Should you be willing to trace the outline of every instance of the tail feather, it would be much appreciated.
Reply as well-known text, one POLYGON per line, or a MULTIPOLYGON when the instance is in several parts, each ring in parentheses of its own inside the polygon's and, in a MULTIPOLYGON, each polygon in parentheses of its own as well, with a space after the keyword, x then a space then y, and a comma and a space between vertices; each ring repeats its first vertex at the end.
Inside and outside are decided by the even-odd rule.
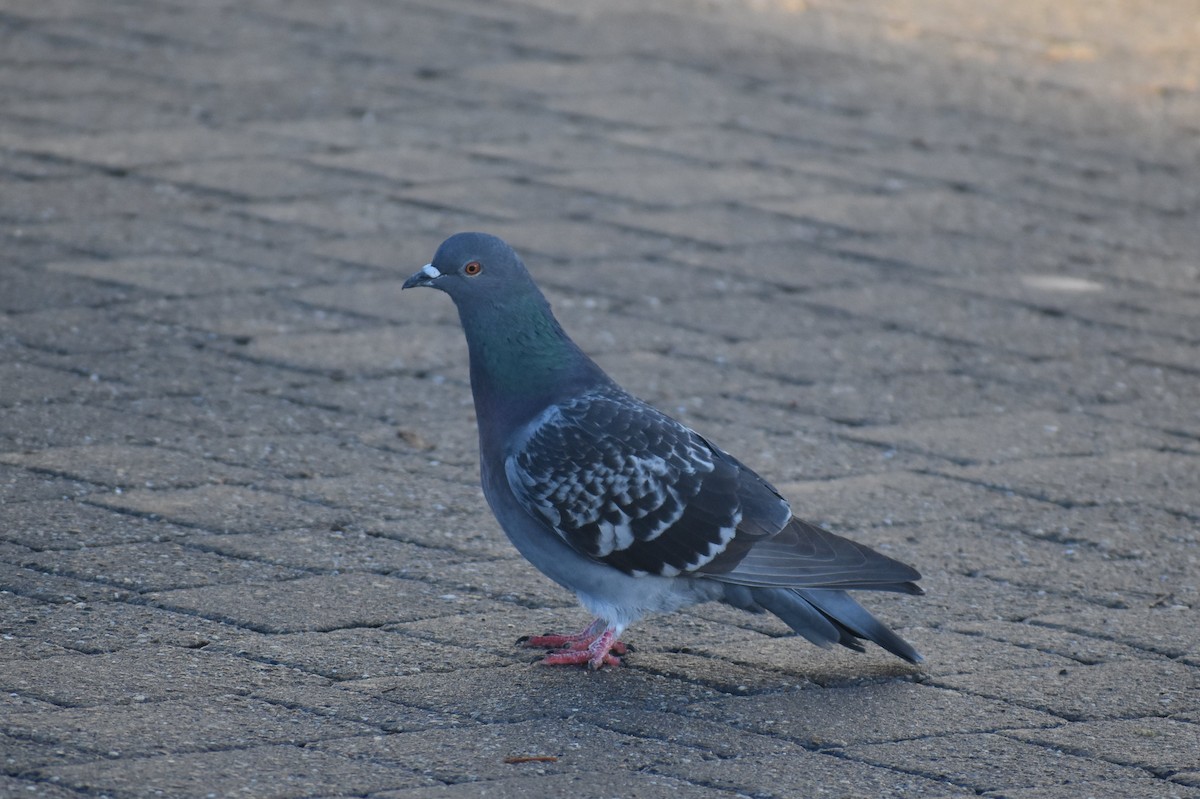
POLYGON ((914 648, 881 622, 844 591, 838 590, 811 589, 797 592, 805 599, 812 604, 823 614, 858 638, 870 640, 898 657, 915 664, 922 662, 923 658, 914 648))
MULTIPOLYGON (((923 658, 914 648, 873 616, 844 591, 828 589, 755 588, 749 588, 749 596, 757 606, 776 615, 797 633, 818 646, 828 647, 836 643, 856 651, 864 651, 860 640, 872 641, 894 655, 914 664, 922 662, 923 658)), ((727 601, 740 607, 745 607, 745 601, 741 594, 747 588, 739 587, 738 598, 728 597, 727 601)))
POLYGON ((750 594, 756 603, 780 618, 794 631, 818 646, 827 647, 841 640, 842 634, 829 618, 796 592, 788 589, 751 589, 750 594))

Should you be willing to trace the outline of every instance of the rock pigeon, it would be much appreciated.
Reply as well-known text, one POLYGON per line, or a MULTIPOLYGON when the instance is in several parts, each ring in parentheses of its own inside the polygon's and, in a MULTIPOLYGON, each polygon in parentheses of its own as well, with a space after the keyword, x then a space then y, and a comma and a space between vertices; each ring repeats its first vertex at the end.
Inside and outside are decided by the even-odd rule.
POLYGON ((787 501, 762 477, 699 434, 623 390, 567 336, 518 255, 502 239, 482 233, 458 233, 441 244, 432 261, 405 281, 403 288, 431 286, 448 294, 456 305, 468 344, 470 377, 478 424, 482 486, 487 501, 510 541, 540 571, 576 596, 596 619, 581 633, 525 637, 524 645, 554 650, 541 663, 617 666, 627 648, 618 640, 627 626, 649 613, 663 613, 714 599, 753 613, 772 612, 799 635, 824 648, 836 643, 862 652, 865 638, 912 664, 923 660, 918 652, 850 597, 846 590, 860 589, 922 594, 916 569, 794 517, 787 501))

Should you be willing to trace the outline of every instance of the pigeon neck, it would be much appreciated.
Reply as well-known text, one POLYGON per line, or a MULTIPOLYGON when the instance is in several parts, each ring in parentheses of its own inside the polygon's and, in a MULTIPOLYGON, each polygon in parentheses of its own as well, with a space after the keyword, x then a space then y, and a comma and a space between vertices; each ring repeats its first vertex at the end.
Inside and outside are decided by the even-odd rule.
POLYGON ((504 305, 491 306, 482 313, 477 310, 462 317, 470 354, 471 378, 475 397, 503 398, 509 407, 529 405, 538 409, 557 398, 560 393, 574 391, 607 380, 603 372, 568 337, 552 314, 544 298, 535 294, 504 305))

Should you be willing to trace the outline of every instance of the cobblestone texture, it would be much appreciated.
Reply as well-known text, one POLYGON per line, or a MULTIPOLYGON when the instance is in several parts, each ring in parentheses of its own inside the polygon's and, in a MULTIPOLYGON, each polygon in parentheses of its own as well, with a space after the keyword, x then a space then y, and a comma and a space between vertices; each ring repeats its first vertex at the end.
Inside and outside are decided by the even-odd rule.
POLYGON ((513 797, 1200 797, 1200 30, 1195 3, 914 0, 498 0, 202 0, 0 0, 0 796, 513 797), (629 666, 613 673, 533 669, 516 636, 582 621, 581 611, 512 552, 487 512, 478 487, 464 344, 448 301, 398 292, 446 234, 470 228, 496 232, 521 250, 569 329, 628 388, 695 425, 784 488, 800 512, 920 567, 929 596, 868 601, 929 657, 919 672, 883 655, 825 652, 783 635, 781 624, 710 606, 632 628, 629 666))

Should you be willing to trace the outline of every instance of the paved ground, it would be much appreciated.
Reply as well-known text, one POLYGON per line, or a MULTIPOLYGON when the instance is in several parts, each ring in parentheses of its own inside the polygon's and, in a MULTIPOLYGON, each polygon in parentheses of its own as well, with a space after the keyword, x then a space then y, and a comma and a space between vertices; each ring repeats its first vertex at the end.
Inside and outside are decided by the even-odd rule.
POLYGON ((1200 545, 1200 28, 1190 0, 979 4, 961 0, 820 2, 323 0, 0 0, 0 746, 0 796, 511 797, 535 796, 1200 797, 1200 545), (773 479, 805 514, 921 567, 929 596, 867 599, 929 657, 920 671, 881 654, 826 652, 782 635, 781 625, 710 606, 632 629, 629 667, 610 673, 533 669, 516 636, 583 622, 581 610, 516 557, 487 513, 478 488, 464 348, 447 298, 397 290, 445 235, 464 228, 498 232, 520 247, 571 331, 629 388, 689 421, 773 479))

